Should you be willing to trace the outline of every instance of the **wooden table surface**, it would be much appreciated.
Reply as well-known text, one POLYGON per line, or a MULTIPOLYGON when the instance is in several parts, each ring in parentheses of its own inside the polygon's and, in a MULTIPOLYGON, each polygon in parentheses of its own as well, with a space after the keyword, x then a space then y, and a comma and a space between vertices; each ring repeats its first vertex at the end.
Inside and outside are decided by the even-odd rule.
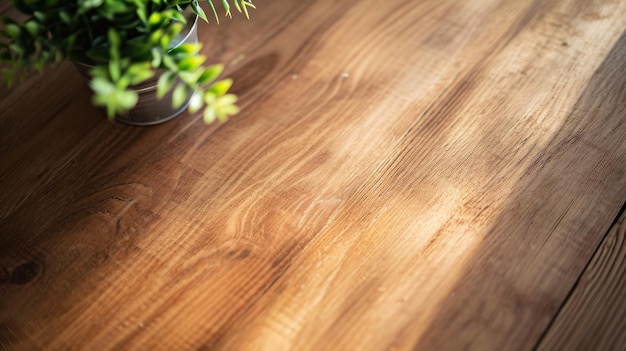
MULTIPOLYGON (((107 122, 103 112, 90 105, 90 93, 70 63, 33 75, 12 90, 0 90, 0 349, 21 350, 546 350, 626 350, 626 221, 623 211, 626 194, 626 2, 619 0, 384 0, 341 1, 331 0, 259 0, 250 22, 240 18, 199 28, 204 54, 227 65, 226 75, 234 78, 242 112, 225 123, 203 126, 200 115, 186 114, 164 125, 142 128, 107 122)), ((0 7, 2 14, 14 13, 5 0, 0 7)))

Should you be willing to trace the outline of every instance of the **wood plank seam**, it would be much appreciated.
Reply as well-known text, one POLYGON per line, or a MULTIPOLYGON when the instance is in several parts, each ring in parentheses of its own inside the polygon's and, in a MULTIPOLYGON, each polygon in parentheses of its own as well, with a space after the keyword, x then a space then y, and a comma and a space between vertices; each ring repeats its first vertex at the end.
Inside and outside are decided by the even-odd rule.
POLYGON ((626 210, 626 200, 612 222, 608 227, 605 233, 599 241, 594 250, 593 254, 592 254, 582 270, 565 298, 559 306, 558 309, 531 350, 538 350, 547 335, 552 328, 555 322, 561 314, 563 309, 570 300, 573 294, 577 289, 583 277, 587 271, 590 265, 602 247, 607 237, 610 233, 613 227, 617 225, 618 222, 626 210))

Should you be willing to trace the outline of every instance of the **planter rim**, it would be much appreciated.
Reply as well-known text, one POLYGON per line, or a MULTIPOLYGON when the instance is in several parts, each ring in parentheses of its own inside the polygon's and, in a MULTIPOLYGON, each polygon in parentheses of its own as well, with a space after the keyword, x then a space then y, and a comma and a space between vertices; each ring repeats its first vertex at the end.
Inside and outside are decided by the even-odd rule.
MULTIPOLYGON (((163 123, 174 118, 186 110, 189 104, 190 97, 180 108, 172 108, 172 91, 168 92, 162 99, 156 99, 157 82, 160 76, 166 70, 158 69, 155 76, 137 84, 128 87, 139 94, 139 99, 136 106, 130 110, 124 115, 116 115, 115 120, 122 123, 139 126, 149 126, 163 123)), ((186 9, 183 13, 187 20, 187 24, 179 34, 172 41, 168 52, 176 48, 184 43, 197 43, 197 36, 198 16, 191 9, 186 9)), ((75 67, 83 77, 88 86, 90 82, 90 71, 96 66, 92 64, 79 61, 72 61, 75 67)), ((178 78, 174 85, 183 84, 178 78)))

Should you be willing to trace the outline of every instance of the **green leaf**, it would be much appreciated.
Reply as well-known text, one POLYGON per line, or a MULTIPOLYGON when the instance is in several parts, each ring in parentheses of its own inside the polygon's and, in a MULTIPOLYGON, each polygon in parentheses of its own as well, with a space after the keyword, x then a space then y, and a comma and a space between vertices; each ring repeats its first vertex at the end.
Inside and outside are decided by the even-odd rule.
POLYGON ((151 78, 155 76, 155 72, 151 71, 147 71, 136 75, 131 78, 130 83, 132 85, 134 85, 142 83, 151 78))
POLYGON ((148 22, 147 16, 146 7, 137 7, 136 13, 140 20, 145 24, 149 23, 148 22))
POLYGON ((83 11, 87 11, 93 8, 96 8, 102 5, 104 1, 102 0, 83 0, 85 1, 80 1, 81 8, 83 11))
POLYGON ((137 63, 139 64, 134 64, 130 66, 126 73, 129 77, 130 81, 130 84, 137 84, 141 83, 155 75, 155 72, 151 68, 150 63, 137 63))
POLYGON ((121 38, 119 33, 113 28, 109 28, 108 33, 108 39, 111 46, 118 47, 121 45, 121 38))
POLYGON ((178 66, 177 64, 171 56, 167 55, 163 56, 163 63, 167 69, 173 72, 178 72, 178 66))
POLYGON ((217 99, 216 95, 210 91, 205 91, 203 97, 205 104, 212 106, 214 106, 217 99))
POLYGON ((178 108, 183 105, 183 103, 187 100, 188 96, 188 89, 184 84, 180 84, 175 87, 172 97, 172 105, 174 108, 178 108))
POLYGON ((221 121, 225 121, 228 117, 228 116, 233 115, 239 112, 239 108, 234 104, 237 100, 237 96, 232 94, 227 94, 217 98, 214 104, 213 104, 216 111, 217 118, 221 121))
POLYGON ((119 80, 121 75, 121 69, 120 64, 118 60, 113 60, 109 61, 109 73, 112 80, 115 81, 119 80))
MULTIPOLYGON (((244 1, 242 1, 242 6, 241 6, 246 17, 247 19, 251 18, 249 16, 248 9, 246 5, 247 3, 244 1)), ((236 1, 238 0, 234 0, 236 1)))
POLYGON ((226 79, 219 81, 212 85, 209 89, 209 91, 210 91, 217 96, 223 95, 224 94, 229 90, 233 83, 232 79, 226 79))
POLYGON ((8 23, 10 24, 7 24, 5 29, 10 38, 17 40, 20 38, 21 34, 21 29, 19 25, 12 23, 8 23))
POLYGON ((131 83, 131 78, 130 76, 125 74, 120 77, 120 79, 115 82, 116 84, 116 88, 119 89, 126 89, 131 83))
POLYGON ((203 122, 206 124, 210 124, 214 122, 216 118, 216 112, 214 108, 210 106, 207 106, 204 111, 203 116, 203 122))
POLYGON ((115 86, 109 81, 103 78, 98 77, 91 80, 90 85, 93 91, 98 95, 97 98, 111 94, 114 90, 115 92, 115 86))
POLYGON ((196 1, 192 1, 190 5, 191 5, 193 12, 199 17, 206 22, 208 22, 208 19, 204 11, 198 4, 196 1))
POLYGON ((117 107, 117 106, 114 100, 109 100, 103 105, 106 106, 106 107, 108 119, 112 121, 114 118, 116 113, 117 107))
POLYGON ((36 21, 30 20, 26 22, 25 21, 24 26, 31 36, 36 37, 38 37, 41 32, 41 27, 36 21))
POLYGON ((174 10, 170 10, 172 11, 167 11, 166 14, 173 20, 182 23, 186 23, 187 21, 185 17, 183 16, 181 12, 174 10))
POLYGON ((152 27, 160 27, 163 19, 162 18, 161 13, 157 12, 152 12, 148 19, 148 24, 152 27))
POLYGON ((138 93, 135 91, 116 87, 112 82, 102 78, 93 78, 90 84, 94 92, 93 101, 95 105, 106 107, 107 114, 110 119, 114 118, 115 114, 120 114, 125 112, 134 107, 138 100, 138 93))
POLYGON ((119 59, 120 55, 120 50, 119 50, 121 43, 121 39, 119 33, 113 28, 109 28, 108 35, 109 42, 110 44, 109 53, 111 60, 115 60, 119 59))
POLYGON ((174 72, 166 71, 160 76, 158 81, 157 84, 157 97, 158 99, 162 99, 167 93, 170 90, 176 79, 176 76, 174 72))
POLYGON ((178 73, 179 78, 186 84, 191 87, 193 87, 198 84, 197 83, 199 78, 202 74, 202 68, 192 72, 184 71, 178 73))
POLYGON ((100 78, 107 79, 109 75, 108 74, 108 67, 102 66, 97 66, 93 68, 92 68, 90 72, 90 75, 95 78, 97 77, 100 78))
MULTIPOLYGON (((207 0, 207 1, 209 4, 213 13, 217 23, 219 24, 219 17, 217 13, 216 9, 212 1, 211 0, 207 0)), ((227 5, 229 4, 227 3, 226 3, 227 5)))
MULTIPOLYGON (((226 16, 233 18, 230 10, 230 6, 227 0, 222 0, 222 4, 226 12, 226 16)), ((235 6, 240 13, 241 11, 241 10, 237 1, 237 0, 234 1, 235 6)))
POLYGON ((24 48, 21 46, 17 44, 14 43, 9 45, 10 50, 19 56, 24 56, 25 52, 24 48))
POLYGON ((233 94, 226 94, 217 99, 217 105, 224 106, 233 105, 238 99, 237 95, 233 94))
POLYGON ((65 11, 61 11, 60 13, 59 11, 59 16, 62 21, 63 22, 68 25, 72 25, 72 21, 73 23, 71 16, 65 11))
POLYGON ((162 51, 157 48, 153 48, 151 49, 152 55, 152 59, 151 63, 152 67, 156 68, 160 67, 162 60, 162 51))
POLYGON ((234 105, 230 105, 228 106, 224 106, 220 107, 220 113, 224 116, 229 116, 237 114, 240 112, 240 108, 238 106, 234 105))
POLYGON ((172 36, 171 36, 167 34, 163 34, 159 40, 159 43, 161 47, 164 51, 168 50, 172 41, 172 36))
POLYGON ((130 90, 125 90, 123 91, 117 91, 115 95, 116 100, 119 106, 117 111, 128 110, 134 108, 138 100, 138 93, 134 91, 130 90))
MULTIPOLYGON (((167 34, 170 38, 174 38, 181 33, 184 28, 184 24, 177 22, 175 22, 171 24, 165 29, 167 34)), ((168 46, 165 49, 171 49, 171 47, 169 47, 169 45, 172 41, 171 39, 167 42, 168 46)))
POLYGON ((198 80, 198 83, 202 84, 206 84, 211 82, 215 80, 222 72, 224 68, 224 66, 220 64, 215 64, 217 65, 213 65, 206 68, 203 73, 198 80))
POLYGON ((197 54, 200 50, 203 44, 199 43, 184 43, 169 51, 170 56, 185 55, 193 55, 197 54))
POLYGON ((40 22, 45 23, 47 19, 47 15, 44 13, 40 11, 34 11, 33 14, 34 17, 40 21, 40 22))
POLYGON ((149 41, 152 45, 157 44, 160 42, 160 38, 164 35, 165 31, 163 29, 159 29, 154 31, 150 34, 149 41))
POLYGON ((206 59, 205 57, 201 55, 196 55, 198 56, 193 56, 187 57, 183 59, 178 62, 178 67, 180 71, 192 71, 199 67, 206 59))
POLYGON ((189 110, 191 113, 195 113, 201 109, 204 104, 203 97, 203 93, 200 91, 195 91, 190 100, 189 106, 189 110))
POLYGON ((147 71, 151 71, 151 67, 150 63, 146 62, 141 62, 143 63, 135 63, 130 65, 127 70, 127 73, 133 75, 139 74, 142 72, 147 71))

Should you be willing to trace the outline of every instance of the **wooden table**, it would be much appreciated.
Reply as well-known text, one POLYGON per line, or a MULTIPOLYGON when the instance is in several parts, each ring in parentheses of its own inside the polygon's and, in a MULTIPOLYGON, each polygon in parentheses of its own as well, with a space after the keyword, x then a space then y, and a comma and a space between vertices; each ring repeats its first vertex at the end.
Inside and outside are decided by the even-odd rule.
MULTIPOLYGON (((225 123, 203 126, 200 115, 186 114, 161 126, 142 128, 107 122, 103 112, 90 105, 90 93, 70 64, 62 64, 30 78, 14 89, 0 91, 0 348, 15 350, 492 350, 625 350, 626 338, 626 253, 624 208, 626 188, 626 1, 617 0, 580 1, 566 0, 427 0, 413 1, 259 0, 250 22, 238 17, 219 26, 201 24, 199 36, 210 59, 227 63, 227 75, 234 78, 242 112, 225 123)), ((2 13, 14 11, 3 3, 2 13)))

